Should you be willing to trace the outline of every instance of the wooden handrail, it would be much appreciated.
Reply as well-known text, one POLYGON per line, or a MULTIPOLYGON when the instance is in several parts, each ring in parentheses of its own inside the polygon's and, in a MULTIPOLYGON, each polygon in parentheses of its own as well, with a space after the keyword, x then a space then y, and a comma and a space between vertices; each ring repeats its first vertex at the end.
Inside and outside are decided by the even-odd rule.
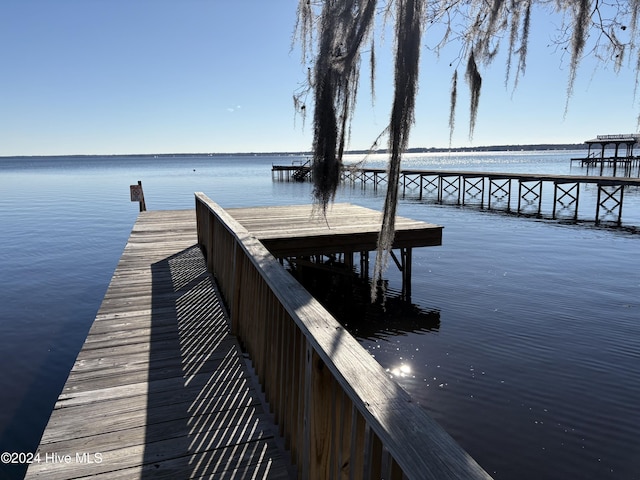
POLYGON ((199 243, 230 311, 233 332, 248 353, 286 446, 296 464, 300 478, 345 478, 486 479, 491 477, 400 387, 366 351, 280 264, 257 239, 207 196, 199 192, 195 194, 199 243))

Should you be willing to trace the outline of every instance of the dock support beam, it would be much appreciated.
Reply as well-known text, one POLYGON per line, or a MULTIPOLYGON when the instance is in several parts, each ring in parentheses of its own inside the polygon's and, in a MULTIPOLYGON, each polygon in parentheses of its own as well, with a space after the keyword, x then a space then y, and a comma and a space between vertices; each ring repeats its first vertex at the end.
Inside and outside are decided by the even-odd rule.
POLYGON ((605 214, 612 213, 617 208, 617 226, 621 225, 623 197, 624 197, 624 185, 608 185, 599 183, 598 187, 595 221, 596 225, 600 223, 600 210, 601 208, 605 210, 605 214), (611 192, 606 189, 607 186, 612 187, 611 192), (613 202, 613 206, 608 206, 608 202, 613 202))
POLYGON ((506 195, 507 201, 506 211, 510 213, 511 195, 511 179, 488 177, 489 179, 488 205, 487 209, 491 209, 491 199, 494 194, 498 200, 502 200, 506 195), (496 196, 502 191, 503 196, 496 196), (502 181, 502 183, 498 182, 502 181))
POLYGON ((419 200, 423 200, 423 195, 426 190, 427 195, 431 193, 436 192, 438 199, 440 195, 439 190, 439 175, 428 175, 420 174, 420 189, 419 200), (428 177, 434 177, 432 178, 426 178, 428 177))
POLYGON ((475 181, 473 181, 468 177, 464 176, 462 182, 463 182, 462 195, 462 205, 464 206, 466 203, 466 193, 472 198, 480 197, 480 208, 484 208, 484 202, 485 176, 475 177, 475 181))
POLYGON ((369 252, 367 251, 362 251, 360 254, 360 275, 362 279, 368 279, 369 275, 369 252))
POLYGON ((439 177, 439 190, 438 203, 443 203, 445 195, 450 196, 457 194, 456 204, 460 206, 461 200, 461 176, 459 175, 452 176, 454 180, 450 180, 447 176, 441 175, 439 177))
POLYGON ((532 186, 528 186, 524 180, 520 180, 518 183, 519 192, 518 190, 518 202, 517 213, 520 214, 522 207, 522 200, 525 200, 529 204, 537 200, 538 204, 537 212, 537 216, 540 217, 541 213, 542 199, 542 180, 534 181, 532 186), (524 187, 525 192, 521 193, 524 187), (531 198, 526 197, 531 194, 531 198))
POLYGON ((411 302, 411 296, 412 290, 411 286, 412 268, 412 247, 404 247, 400 249, 400 258, 399 260, 393 251, 390 252, 391 256, 402 275, 402 285, 401 296, 403 301, 407 302, 411 302))
MULTIPOLYGON (((557 205, 560 204, 563 208, 567 208, 574 203, 575 207, 573 219, 577 221, 578 217, 579 183, 560 183, 556 181, 554 184, 554 197, 552 218, 556 220, 557 205), (569 199, 568 204, 563 201, 566 197, 569 199), (564 187, 569 184, 568 188, 564 187), (558 195, 559 191, 561 195, 558 195)), ((597 211, 596 213, 596 219, 597 217, 597 211)))

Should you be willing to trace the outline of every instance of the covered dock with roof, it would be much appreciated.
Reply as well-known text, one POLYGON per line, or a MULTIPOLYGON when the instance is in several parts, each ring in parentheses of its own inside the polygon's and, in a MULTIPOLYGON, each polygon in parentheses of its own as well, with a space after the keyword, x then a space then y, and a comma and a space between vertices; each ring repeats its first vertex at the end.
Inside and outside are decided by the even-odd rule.
POLYGON ((640 134, 616 134, 612 135, 599 135, 594 139, 584 141, 588 146, 587 158, 575 158, 571 159, 571 163, 579 161, 582 167, 590 167, 597 166, 602 169, 605 167, 613 167, 616 171, 620 166, 625 169, 629 169, 635 166, 640 166, 640 156, 634 156, 634 148, 640 141, 640 134), (610 154, 613 147, 613 155, 610 154))

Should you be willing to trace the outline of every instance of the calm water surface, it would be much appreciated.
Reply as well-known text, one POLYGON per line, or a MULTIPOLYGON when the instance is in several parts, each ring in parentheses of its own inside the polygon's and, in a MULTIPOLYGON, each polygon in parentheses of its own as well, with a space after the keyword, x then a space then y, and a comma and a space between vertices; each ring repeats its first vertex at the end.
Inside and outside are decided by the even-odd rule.
MULTIPOLYGON (((414 250, 413 312, 389 312, 382 322, 374 318, 365 325, 348 316, 344 319, 363 345, 483 467, 498 479, 640 479, 640 299, 640 236, 623 229, 597 228, 587 222, 550 221, 420 201, 410 194, 400 203, 400 215, 445 225, 443 246, 414 250)), ((137 205, 129 202, 128 186, 142 180, 149 210, 193 208, 193 191, 203 191, 224 207, 310 202, 310 185, 271 181, 271 163, 290 163, 292 157, 177 157, 136 157, 0 159, 0 357, 3 366, 0 383, 0 451, 33 452, 70 369, 90 327, 137 216, 137 205)), ((518 154, 410 155, 405 167, 568 174, 583 174, 583 170, 569 168, 570 153, 526 153, 518 154)), ((358 187, 344 187, 335 199, 380 209, 383 195, 358 187)), ((623 222, 640 226, 640 191, 626 190, 623 222)), ((0 465, 0 478, 22 478, 24 469, 0 465)), ((596 192, 581 192, 581 212, 590 209, 596 192)), ((386 274, 392 291, 400 285, 399 274, 391 267, 386 274)), ((374 156, 367 165, 380 166, 384 161, 374 156)))

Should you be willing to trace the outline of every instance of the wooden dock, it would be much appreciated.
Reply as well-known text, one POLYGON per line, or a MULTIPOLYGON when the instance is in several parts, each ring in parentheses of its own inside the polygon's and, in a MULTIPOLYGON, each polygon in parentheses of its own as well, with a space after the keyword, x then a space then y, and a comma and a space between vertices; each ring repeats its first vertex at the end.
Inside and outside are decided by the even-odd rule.
MULTIPOLYGON (((402 169, 400 173, 399 186, 400 192, 403 197, 410 195, 419 200, 433 199, 440 204, 472 205, 491 210, 501 210, 511 213, 556 219, 560 211, 570 213, 572 219, 577 221, 580 193, 588 185, 594 186, 597 192, 593 219, 596 224, 603 222, 613 222, 619 226, 622 222, 625 189, 640 187, 640 178, 614 177, 587 175, 564 175, 471 171, 402 169), (548 212, 543 212, 543 184, 552 194, 552 200, 548 202, 551 207, 548 212)), ((370 185, 376 192, 379 187, 386 187, 388 183, 388 172, 382 168, 358 168, 343 166, 341 176, 342 182, 349 185, 365 187, 370 185)), ((273 180, 281 180, 276 176, 273 180)))
MULTIPOLYGON (((491 478, 382 368, 368 352, 341 326, 339 322, 289 274, 256 236, 257 229, 249 230, 238 221, 240 211, 231 210, 234 216, 201 193, 196 193, 196 214, 198 225, 198 242, 205 253, 208 268, 213 274, 231 313, 232 329, 249 355, 286 447, 290 453, 300 478, 321 479, 335 478, 449 480, 491 478)), ((297 231, 299 244, 308 241, 303 224, 285 223, 288 232, 297 231)), ((425 224, 415 227, 429 237, 442 227, 425 224)), ((337 222, 331 218, 331 211, 324 232, 337 222)))
MULTIPOLYGON (((276 258, 285 259, 294 267, 303 264, 308 267, 326 269, 337 261, 340 266, 346 266, 349 272, 354 265, 354 256, 359 255, 359 270, 362 278, 369 278, 369 252, 376 250, 381 221, 381 212, 347 203, 333 203, 324 214, 311 205, 273 206, 269 207, 234 208, 227 209, 228 213, 262 243, 276 258)), ((391 257, 401 274, 401 298, 406 301, 410 301, 412 288, 412 250, 416 247, 438 246, 442 244, 442 226, 397 216, 393 246, 400 254, 391 253, 391 257)))
MULTIPOLYGON (((357 230, 372 235, 378 230, 369 224, 372 213, 353 206, 340 206, 320 225, 318 221, 293 221, 305 208, 235 209, 235 213, 254 233, 201 193, 197 193, 195 211, 141 212, 93 324, 54 409, 26 478, 67 479, 196 479, 336 478, 393 479, 490 479, 489 475, 435 422, 286 270, 258 239, 283 241, 289 254, 289 240, 323 242, 328 250, 369 247, 364 237, 354 244, 348 215, 358 211, 365 221, 357 230), (276 234, 264 218, 276 218, 288 211, 276 234)), ((412 239, 413 245, 435 243, 443 227, 402 219, 405 235, 422 231, 423 240, 412 239)))
POLYGON ((196 241, 195 211, 141 212, 92 327, 53 411, 37 452, 37 459, 29 467, 26 478, 65 479, 90 477, 100 479, 289 478, 289 467, 275 441, 273 421, 265 413, 236 340, 229 332, 228 319, 196 241))
POLYGON ((640 139, 640 135, 636 134, 615 134, 613 135, 599 135, 594 139, 584 141, 588 146, 587 156, 582 158, 571 158, 571 164, 575 162, 588 169, 595 169, 599 168, 600 175, 603 175, 605 166, 611 168, 615 177, 619 172, 624 176, 631 176, 634 168, 640 167, 640 157, 633 154, 633 149, 640 139), (613 155, 607 155, 605 152, 607 148, 611 148, 612 145, 614 150, 613 155), (622 146, 625 150, 624 154, 620 152, 622 146), (599 146, 599 151, 595 147, 599 146))
MULTIPOLYGON (((382 217, 381 212, 348 203, 335 203, 328 206, 326 216, 309 205, 300 205, 242 208, 230 208, 225 210, 254 236, 276 257, 343 252, 375 251, 382 217)), ((442 244, 442 226, 398 216, 396 216, 394 248, 437 246, 442 244)))
POLYGON ((289 165, 280 165, 272 164, 272 179, 283 181, 305 181, 311 179, 311 160, 295 160, 289 165))

